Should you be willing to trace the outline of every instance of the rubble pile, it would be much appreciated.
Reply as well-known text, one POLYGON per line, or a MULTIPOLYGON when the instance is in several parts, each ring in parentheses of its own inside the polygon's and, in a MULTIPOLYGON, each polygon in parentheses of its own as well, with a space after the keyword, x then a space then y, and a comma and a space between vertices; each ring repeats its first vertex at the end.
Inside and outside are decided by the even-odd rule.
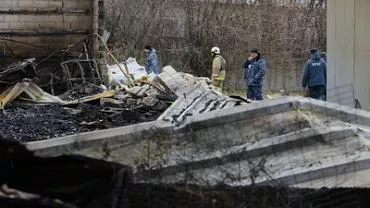
POLYGON ((104 89, 91 83, 83 83, 82 85, 78 86, 73 89, 69 90, 61 95, 59 96, 62 100, 66 100, 71 101, 77 99, 84 98, 82 97, 90 96, 104 92, 104 89))
POLYGON ((128 110, 116 109, 115 114, 108 112, 103 108, 95 104, 81 104, 75 107, 67 107, 55 104, 47 105, 34 105, 18 103, 13 103, 7 108, 0 121, 0 138, 10 138, 13 140, 24 142, 61 137, 78 133, 123 126, 141 122, 153 121, 163 112, 152 110, 140 109, 134 112, 128 110))
MULTIPOLYGON (((130 72, 136 76, 134 86, 130 86, 115 73, 114 80, 105 85, 86 81, 81 83, 77 82, 73 87, 57 96, 52 95, 45 91, 32 81, 37 78, 36 73, 27 73, 27 71, 33 71, 37 68, 33 63, 35 59, 28 59, 23 62, 14 64, 4 69, 0 70, 0 79, 7 80, 0 88, 0 108, 2 111, 2 118, 0 121, 0 137, 24 142, 59 137, 83 132, 116 127, 142 122, 152 121, 156 119, 175 101, 177 97, 161 83, 153 77, 149 78, 141 73, 135 72, 143 70, 133 58, 129 59, 130 72), (18 81, 13 77, 16 73, 18 81), (7 82, 10 81, 9 76, 13 78, 12 82, 7 82)), ((70 79, 76 80, 71 74, 68 75, 70 79)), ((112 68, 117 71, 116 66, 112 66, 112 68)))
MULTIPOLYGON (((37 73, 27 73, 38 69, 34 63, 35 59, 28 59, 0 71, 0 79, 8 80, 7 77, 18 73, 18 82, 15 78, 11 83, 4 83, 0 88, 0 108, 3 112, 0 130, 0 137, 13 139, 22 142, 46 139, 65 136, 78 133, 116 127, 159 119, 173 123, 183 124, 189 116, 224 108, 235 106, 246 102, 223 95, 214 90, 209 79, 197 77, 189 74, 178 72, 169 66, 163 68, 162 73, 158 75, 146 74, 145 69, 137 63, 135 59, 129 58, 125 63, 108 66, 108 81, 105 85, 94 76, 89 80, 92 71, 96 72, 95 65, 88 66, 85 72, 84 65, 78 64, 77 73, 74 73, 73 64, 64 67, 66 90, 57 96, 54 95, 55 91, 47 92, 33 81, 37 79, 37 73), (127 72, 130 77, 126 77, 127 72), (126 70, 125 74, 122 69, 126 70)), ((47 89, 61 89, 51 80, 50 85, 47 89)), ((81 63, 87 60, 73 60, 73 63, 81 63)))
MULTIPOLYGON (((145 95, 138 96, 127 91, 123 91, 119 90, 114 93, 112 97, 108 98, 103 98, 87 103, 79 103, 68 105, 62 105, 57 103, 39 104, 35 104, 16 102, 9 104, 5 110, 0 121, 0 136, 4 138, 11 138, 15 140, 24 142, 65 136, 78 133, 102 129, 112 128, 142 122, 153 121, 159 117, 162 113, 171 104, 170 97, 166 100, 160 100, 154 96, 150 97, 145 95)), ((64 94, 78 99, 84 91, 80 95, 78 89, 69 94, 64 94)), ((134 88, 148 88, 145 84, 144 86, 134 88)), ((90 88, 80 88, 89 90, 90 88)))

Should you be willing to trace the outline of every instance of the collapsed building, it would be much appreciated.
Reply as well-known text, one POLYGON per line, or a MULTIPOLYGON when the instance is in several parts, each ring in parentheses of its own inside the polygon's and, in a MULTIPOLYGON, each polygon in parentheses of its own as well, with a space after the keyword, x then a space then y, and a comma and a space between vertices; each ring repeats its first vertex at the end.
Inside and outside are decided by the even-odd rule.
POLYGON ((108 49, 106 43, 109 37, 109 32, 104 31, 104 1, 98 0, 78 1, 74 0, 60 1, 28 1, 8 0, 1 3, 0 8, 0 44, 2 48, 0 58, 0 109, 4 115, 1 121, 0 136, 6 138, 12 138, 19 141, 27 141, 52 138, 93 130, 110 128, 139 122, 155 120, 174 99, 159 86, 150 86, 149 80, 141 80, 142 75, 145 75, 145 70, 133 58, 123 62, 118 62, 108 49), (107 57, 109 53, 115 61, 113 65, 107 65, 107 57), (121 84, 125 82, 126 88, 122 88, 121 84), (94 102, 101 105, 89 105, 94 102), (161 101, 154 97, 161 96, 161 101), (23 102, 15 104, 14 100, 23 102), (137 81, 134 87, 133 78, 137 81))
POLYGON ((345 207, 363 206, 369 193, 367 189, 353 191, 353 187, 369 188, 369 158, 370 116, 368 112, 304 98, 288 97, 260 102, 251 102, 240 97, 223 95, 214 90, 208 79, 181 73, 168 66, 155 78, 141 77, 142 67, 132 60, 108 66, 100 56, 99 49, 106 39, 101 31, 102 1, 36 1, 4 0, 0 7, 1 19, 0 42, 2 46, 1 63, 11 61, 0 72, 1 86, 2 132, 5 139, 23 141, 25 146, 15 143, 1 142, 0 202, 16 207, 24 207, 47 205, 51 207, 128 207, 173 207, 180 204, 189 207, 318 207, 328 207, 338 205, 345 207), (24 106, 11 106, 16 99, 33 104, 24 106), (107 84, 108 70, 112 70, 112 87, 107 84), (81 105, 96 101, 95 105, 81 105), (26 131, 24 126, 28 126, 32 132, 26 131), (26 124, 17 128, 13 127, 22 123, 26 124), (325 186, 329 190, 319 190, 325 186), (25 60, 12 62, 20 58, 25 60), (46 175, 53 176, 47 180, 46 175))
POLYGON ((69 48, 64 53, 71 57, 77 55, 72 52, 78 52, 81 46, 77 44, 86 41, 90 50, 93 55, 97 55, 99 51, 99 41, 90 34, 95 33, 102 34, 104 19, 104 1, 100 0, 96 0, 78 1, 74 0, 54 1, 35 1, 35 2, 24 0, 5 0, 0 6, 1 10, 0 27, 0 43, 2 48, 1 53, 1 58, 29 58, 31 51, 33 57, 42 58, 52 55, 61 55, 60 48, 69 48))
POLYGON ((34 79, 35 82, 44 89, 53 94, 58 94, 72 87, 85 81, 89 81, 93 83, 100 84, 106 79, 105 75, 106 69, 106 63, 102 49, 102 42, 106 41, 107 37, 104 33, 104 1, 99 0, 79 1, 72 0, 62 1, 30 1, 6 0, 0 6, 1 10, 0 27, 0 42, 1 50, 0 55, 1 81, 1 87, 18 82, 23 78, 27 78, 34 79))
MULTIPOLYGON (((178 97, 155 121, 111 129, 83 133, 47 140, 25 143, 27 151, 31 150, 37 159, 28 162, 16 155, 9 175, 10 187, 44 196, 61 199, 65 202, 81 207, 94 207, 91 203, 107 203, 115 207, 157 207, 182 205, 186 207, 237 207, 241 206, 268 207, 362 207, 367 203, 369 180, 369 160, 370 114, 365 111, 305 98, 293 97, 286 97, 258 102, 251 102, 223 95, 214 90, 207 83, 207 79, 194 77, 190 75, 177 72, 171 67, 165 67, 157 79, 178 97), (80 174, 74 181, 63 185, 57 182, 49 182, 56 188, 44 190, 25 188, 34 186, 25 185, 44 179, 37 177, 42 169, 46 175, 51 164, 55 164, 50 171, 72 169, 65 164, 73 164, 73 171, 84 172, 95 184, 82 179, 80 174), (33 179, 22 174, 26 163, 31 171, 37 171, 33 179), (100 187, 100 183, 105 184, 104 189, 98 193, 87 190, 100 187), (76 192, 67 190, 79 190, 84 200, 76 196, 76 192), (15 176, 29 178, 18 183, 15 176), (100 176, 92 174, 99 169, 100 176), (61 192, 57 186, 64 187, 61 192), (85 200, 93 196, 94 200, 85 200)), ((12 150, 7 153, 17 155, 16 151, 12 150)))
MULTIPOLYGON (((27 143, 26 147, 42 158, 56 158, 66 155, 76 155, 129 166, 132 173, 128 190, 149 193, 153 197, 166 197, 160 202, 150 198, 146 200, 157 204, 140 204, 144 207, 181 205, 189 207, 202 207, 206 205, 216 207, 237 207, 241 206, 266 207, 364 207, 367 202, 366 197, 369 186, 369 130, 370 114, 365 111, 305 98, 288 97, 252 103, 248 103, 227 98, 197 84, 186 76, 177 76, 171 68, 165 68, 160 77, 164 80, 172 80, 172 84, 168 85, 174 93, 182 96, 167 109, 156 121, 101 131, 91 132, 48 140, 27 143), (186 194, 196 197, 184 202, 186 194), (184 92, 185 86, 192 90, 184 92), (173 199, 179 199, 175 202, 169 202, 173 199)), ((125 199, 136 201, 129 193, 125 199)))

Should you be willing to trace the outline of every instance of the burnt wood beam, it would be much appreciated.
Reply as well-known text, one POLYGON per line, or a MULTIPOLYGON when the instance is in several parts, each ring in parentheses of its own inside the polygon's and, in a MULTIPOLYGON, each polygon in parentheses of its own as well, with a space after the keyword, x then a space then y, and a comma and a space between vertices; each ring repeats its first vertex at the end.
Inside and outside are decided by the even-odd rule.
POLYGON ((43 31, 17 32, 1 32, 0 30, 0 37, 4 37, 21 36, 55 36, 72 35, 87 35, 91 33, 91 31, 85 30, 77 30, 67 31, 63 31, 57 30, 59 31, 43 31))
POLYGON ((88 9, 74 8, 26 8, 28 9, 20 8, 0 8, 0 14, 29 14, 45 15, 56 14, 69 14, 86 15, 90 13, 90 10, 88 9))

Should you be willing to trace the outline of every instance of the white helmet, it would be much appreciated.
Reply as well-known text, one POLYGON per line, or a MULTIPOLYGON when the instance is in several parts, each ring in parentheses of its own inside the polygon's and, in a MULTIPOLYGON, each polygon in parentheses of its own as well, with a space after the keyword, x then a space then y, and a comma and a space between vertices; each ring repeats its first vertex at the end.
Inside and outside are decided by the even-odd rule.
POLYGON ((211 53, 220 54, 220 48, 216 47, 214 47, 211 49, 211 53))

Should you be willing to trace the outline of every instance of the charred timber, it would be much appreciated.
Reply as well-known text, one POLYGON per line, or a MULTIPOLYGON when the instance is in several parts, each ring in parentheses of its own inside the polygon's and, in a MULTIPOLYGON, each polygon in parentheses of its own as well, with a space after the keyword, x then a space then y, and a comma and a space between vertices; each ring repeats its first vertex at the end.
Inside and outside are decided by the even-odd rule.
POLYGON ((43 31, 25 32, 0 32, 0 36, 12 37, 13 36, 35 36, 54 36, 73 35, 87 35, 91 33, 91 31, 85 30, 75 30, 69 31, 43 31))
POLYGON ((26 14, 24 15, 31 14, 41 15, 58 14, 68 14, 85 15, 89 14, 90 10, 89 9, 71 8, 35 8, 31 9, 15 8, 0 8, 0 14, 26 14))

